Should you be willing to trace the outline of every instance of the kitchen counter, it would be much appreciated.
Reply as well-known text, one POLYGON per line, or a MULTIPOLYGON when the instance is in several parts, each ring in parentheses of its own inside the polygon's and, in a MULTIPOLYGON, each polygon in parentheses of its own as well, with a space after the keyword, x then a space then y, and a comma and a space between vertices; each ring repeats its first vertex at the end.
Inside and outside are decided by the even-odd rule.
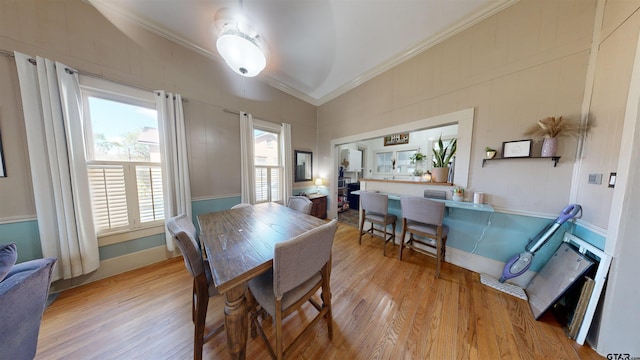
MULTIPOLYGON (((444 202, 446 207, 450 208, 454 208, 470 210, 488 212, 494 212, 494 208, 489 204, 477 204, 472 202, 458 201, 437 199, 429 198, 432 200, 440 202, 444 202)), ((388 195, 389 200, 394 200, 399 201, 401 196, 411 196, 407 195, 398 194, 376 191, 377 192, 388 195)), ((354 191, 353 194, 358 194, 359 196, 360 191, 354 191)))
POLYGON ((418 185, 449 186, 453 186, 453 184, 449 183, 437 183, 424 181, 420 181, 416 180, 416 181, 411 180, 399 179, 381 179, 363 178, 365 179, 360 179, 361 182, 376 182, 387 183, 410 184, 418 185))

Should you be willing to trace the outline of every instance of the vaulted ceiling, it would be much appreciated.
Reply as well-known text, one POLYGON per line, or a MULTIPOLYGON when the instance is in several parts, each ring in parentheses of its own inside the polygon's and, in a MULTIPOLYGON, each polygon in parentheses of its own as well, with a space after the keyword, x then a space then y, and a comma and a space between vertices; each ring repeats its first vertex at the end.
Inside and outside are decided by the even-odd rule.
POLYGON ((219 10, 227 8, 240 13, 262 37, 268 47, 269 55, 267 68, 257 77, 284 91, 315 105, 319 105, 347 91, 479 21, 509 6, 516 0, 236 0, 87 0, 99 10, 108 10, 191 49, 223 62, 216 50, 217 29, 214 19, 219 10))

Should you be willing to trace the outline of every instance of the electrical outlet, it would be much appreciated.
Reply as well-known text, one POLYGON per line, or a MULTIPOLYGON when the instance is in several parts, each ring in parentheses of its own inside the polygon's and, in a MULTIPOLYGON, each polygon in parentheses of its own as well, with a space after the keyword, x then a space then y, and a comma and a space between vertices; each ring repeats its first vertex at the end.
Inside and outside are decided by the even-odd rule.
POLYGON ((589 174, 588 177, 588 184, 595 184, 599 185, 602 184, 602 180, 603 174, 589 174))

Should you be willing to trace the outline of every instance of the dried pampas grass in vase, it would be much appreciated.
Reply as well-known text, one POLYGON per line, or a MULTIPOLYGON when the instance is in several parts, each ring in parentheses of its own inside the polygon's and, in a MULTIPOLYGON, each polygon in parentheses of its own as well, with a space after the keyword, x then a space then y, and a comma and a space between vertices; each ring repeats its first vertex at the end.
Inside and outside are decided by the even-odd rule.
POLYGON ((535 141, 544 140, 541 155, 543 157, 551 157, 556 156, 557 148, 557 137, 574 136, 579 136, 584 130, 588 130, 586 126, 576 125, 566 120, 561 116, 558 117, 549 117, 539 120, 536 124, 531 126, 525 131, 524 135, 531 137, 535 141))

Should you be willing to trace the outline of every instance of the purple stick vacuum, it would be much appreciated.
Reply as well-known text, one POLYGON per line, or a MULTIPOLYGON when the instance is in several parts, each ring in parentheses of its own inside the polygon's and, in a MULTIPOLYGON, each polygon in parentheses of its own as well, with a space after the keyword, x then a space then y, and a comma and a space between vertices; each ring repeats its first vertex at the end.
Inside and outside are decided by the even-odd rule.
POLYGON ((499 282, 502 283, 507 280, 521 275, 528 270, 535 252, 539 250, 556 231, 562 224, 580 214, 582 210, 580 205, 576 204, 570 204, 562 210, 561 214, 551 223, 549 224, 532 239, 529 242, 525 248, 525 251, 515 255, 507 262, 504 268, 499 282))

